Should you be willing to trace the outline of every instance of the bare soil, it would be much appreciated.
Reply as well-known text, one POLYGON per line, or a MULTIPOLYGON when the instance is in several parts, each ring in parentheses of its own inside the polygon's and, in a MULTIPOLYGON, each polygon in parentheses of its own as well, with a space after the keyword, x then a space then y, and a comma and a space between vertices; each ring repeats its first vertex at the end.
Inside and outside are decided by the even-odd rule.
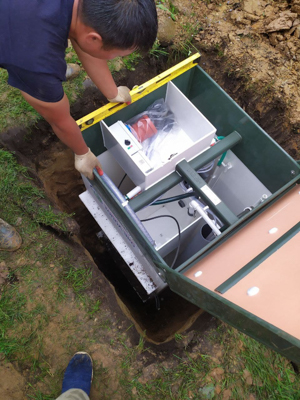
MULTIPOLYGON (((300 117, 299 66, 300 48, 299 31, 300 27, 299 6, 297 1, 264 1, 250 0, 236 1, 232 0, 222 1, 213 0, 209 2, 198 2, 178 1, 172 2, 186 14, 181 16, 181 27, 199 24, 200 30, 194 34, 193 44, 200 50, 202 57, 200 64, 235 101, 295 159, 300 158, 299 148, 300 144, 300 117), (189 6, 192 11, 192 16, 187 19, 189 6)), ((186 29, 181 29, 176 38, 175 43, 186 34, 186 29)))

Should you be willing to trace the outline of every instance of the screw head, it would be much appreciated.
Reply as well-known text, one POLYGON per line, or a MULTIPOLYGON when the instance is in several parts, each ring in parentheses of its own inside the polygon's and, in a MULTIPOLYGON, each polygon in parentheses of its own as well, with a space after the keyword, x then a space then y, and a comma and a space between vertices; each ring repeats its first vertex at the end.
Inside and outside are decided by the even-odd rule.
POLYGON ((279 229, 275 227, 273 228, 272 228, 268 231, 270 235, 271 234, 275 234, 278 230, 279 229))
POLYGON ((194 275, 196 278, 201 276, 202 275, 202 271, 197 271, 194 275))
POLYGON ((259 292, 259 288, 257 287, 252 287, 248 289, 247 294, 249 296, 254 296, 258 294, 259 292))

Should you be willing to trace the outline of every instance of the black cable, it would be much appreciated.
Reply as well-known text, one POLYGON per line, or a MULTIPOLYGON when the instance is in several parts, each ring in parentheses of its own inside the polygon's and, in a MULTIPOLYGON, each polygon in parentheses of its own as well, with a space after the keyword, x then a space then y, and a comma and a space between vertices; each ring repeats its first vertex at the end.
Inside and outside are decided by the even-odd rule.
POLYGON ((118 190, 126 177, 127 175, 127 174, 125 172, 125 174, 120 182, 118 186, 118 190))
POLYGON ((159 216, 158 216, 142 220, 140 221, 142 222, 146 222, 151 220, 160 218, 165 217, 171 218, 176 222, 178 229, 178 245, 176 253, 174 259, 170 267, 172 270, 174 266, 178 257, 179 252, 180 248, 181 238, 180 226, 176 218, 170 215, 161 215, 159 216))
POLYGON ((196 196, 196 192, 192 191, 194 192, 191 192, 176 196, 168 198, 161 199, 157 200, 151 204, 151 206, 155 205, 159 205, 168 203, 172 202, 186 198, 192 197, 196 196))
POLYGON ((159 296, 157 293, 155 296, 156 310, 159 311, 160 311, 160 301, 159 296))

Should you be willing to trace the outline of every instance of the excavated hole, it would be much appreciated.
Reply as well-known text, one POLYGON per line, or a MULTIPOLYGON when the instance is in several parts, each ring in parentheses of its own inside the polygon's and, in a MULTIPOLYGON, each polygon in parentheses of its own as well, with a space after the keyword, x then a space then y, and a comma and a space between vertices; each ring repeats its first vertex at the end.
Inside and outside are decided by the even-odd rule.
MULTIPOLYGON (((80 226, 80 238, 83 245, 89 251, 100 270, 114 286, 124 310, 133 319, 140 330, 146 333, 148 340, 158 343, 166 342, 175 333, 192 324, 201 312, 197 307, 167 289, 159 295, 160 310, 157 310, 157 298, 143 303, 140 298, 124 276, 122 270, 124 263, 113 247, 107 240, 98 238, 96 234, 101 230, 78 197, 85 189, 80 176, 73 168, 73 155, 55 136, 46 122, 42 121, 35 126, 28 130, 14 129, 2 135, 2 141, 7 148, 16 152, 20 162, 35 169, 39 179, 42 183, 47 194, 61 210, 70 213, 74 213, 74 218, 80 226)), ((242 106, 247 104, 246 111, 260 124, 268 131, 262 122, 270 123, 272 115, 276 115, 276 124, 273 133, 275 138, 280 144, 282 137, 284 107, 280 104, 271 107, 267 107, 257 115, 256 105, 263 102, 263 99, 251 98, 251 93, 243 91, 243 85, 239 80, 227 79, 214 55, 202 55, 200 65, 242 106)), ((151 60, 140 64, 133 72, 128 71, 120 73, 117 79, 117 84, 131 87, 144 82, 157 75, 169 67, 164 64, 164 60, 151 60)), ((88 87, 82 97, 72 108, 73 117, 77 119, 102 106, 105 100, 96 88, 88 87)), ((293 149, 286 148, 291 154, 293 149)), ((207 317, 203 317, 203 324, 207 317)))

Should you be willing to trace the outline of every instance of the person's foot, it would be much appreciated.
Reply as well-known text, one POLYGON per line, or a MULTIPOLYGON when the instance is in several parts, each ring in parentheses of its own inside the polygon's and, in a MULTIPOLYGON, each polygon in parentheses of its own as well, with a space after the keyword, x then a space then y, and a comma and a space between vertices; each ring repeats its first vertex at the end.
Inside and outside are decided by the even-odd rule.
POLYGON ((66 79, 69 80, 74 78, 80 74, 81 69, 79 65, 74 63, 68 63, 67 66, 66 75, 66 79))
POLYGON ((13 227, 0 218, 0 250, 5 251, 14 251, 20 248, 22 241, 21 237, 14 227, 13 227))
POLYGON ((90 392, 92 379, 93 375, 93 371, 92 360, 89 354, 84 352, 77 352, 72 358, 69 363, 65 372, 62 387, 62 393, 63 393, 70 389, 81 389, 89 396, 90 392))

